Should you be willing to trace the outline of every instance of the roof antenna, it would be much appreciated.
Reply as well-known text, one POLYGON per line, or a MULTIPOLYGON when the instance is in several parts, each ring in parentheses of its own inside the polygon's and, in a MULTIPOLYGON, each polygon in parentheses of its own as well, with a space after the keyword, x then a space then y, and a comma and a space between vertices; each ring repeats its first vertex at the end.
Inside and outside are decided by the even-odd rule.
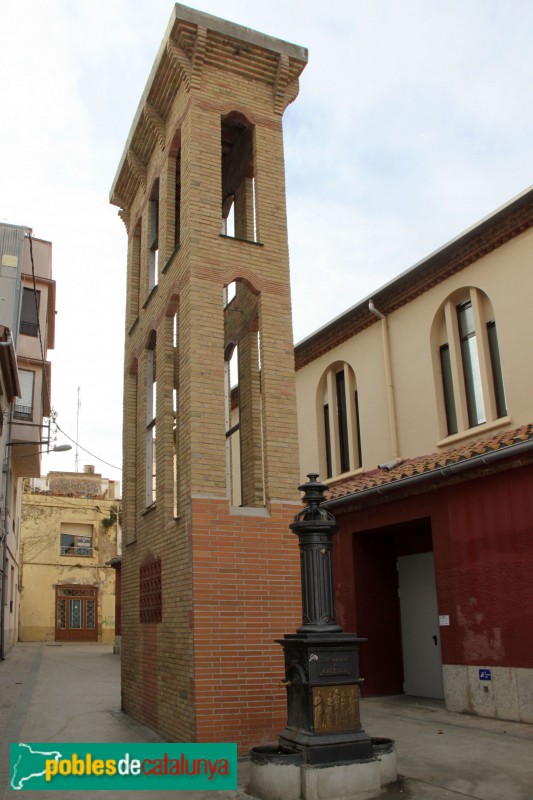
POLYGON ((79 416, 81 405, 80 392, 80 388, 78 385, 77 390, 77 397, 78 395, 77 404, 77 410, 76 433, 76 437, 75 460, 75 473, 79 472, 79 454, 78 450, 79 428, 79 416))

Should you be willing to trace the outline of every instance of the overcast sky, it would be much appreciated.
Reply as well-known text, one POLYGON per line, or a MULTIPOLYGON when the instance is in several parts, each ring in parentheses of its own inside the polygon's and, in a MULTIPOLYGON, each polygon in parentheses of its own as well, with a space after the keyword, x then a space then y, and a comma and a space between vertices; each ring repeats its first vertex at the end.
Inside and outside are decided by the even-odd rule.
MULTIPOLYGON (((532 184, 533 158, 532 48, 533 4, 530 0, 331 0, 202 0, 196 8, 309 48, 309 63, 300 80, 300 95, 284 116, 289 227, 295 342, 301 339, 532 184)), ((164 0, 5 0, 0 3, 1 48, 0 173, 0 221, 32 227, 34 236, 53 241, 53 276, 57 282, 56 349, 48 354, 52 361, 52 398, 62 430, 76 438, 77 386, 81 387, 79 444, 100 458, 120 468, 126 247, 126 230, 107 198, 137 106, 171 14, 172 2, 164 0)), ((42 470, 74 469, 74 451, 45 457, 42 470)), ((106 477, 120 479, 120 472, 80 450, 79 464, 93 463, 106 477)))

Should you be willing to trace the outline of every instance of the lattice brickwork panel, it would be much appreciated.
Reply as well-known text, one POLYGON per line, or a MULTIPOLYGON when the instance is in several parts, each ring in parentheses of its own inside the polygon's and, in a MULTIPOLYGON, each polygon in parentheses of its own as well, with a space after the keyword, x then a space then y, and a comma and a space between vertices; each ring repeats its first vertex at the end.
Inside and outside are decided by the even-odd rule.
POLYGON ((153 558, 140 566, 140 596, 139 600, 140 618, 140 623, 153 623, 162 621, 162 601, 161 578, 161 558, 153 558))

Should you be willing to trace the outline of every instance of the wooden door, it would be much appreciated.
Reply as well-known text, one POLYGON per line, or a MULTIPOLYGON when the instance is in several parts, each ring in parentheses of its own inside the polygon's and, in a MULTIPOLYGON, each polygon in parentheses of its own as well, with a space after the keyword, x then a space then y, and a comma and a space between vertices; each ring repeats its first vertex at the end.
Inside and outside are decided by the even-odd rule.
POLYGON ((56 618, 55 637, 56 641, 97 641, 97 588, 90 586, 57 586, 56 591, 56 618))

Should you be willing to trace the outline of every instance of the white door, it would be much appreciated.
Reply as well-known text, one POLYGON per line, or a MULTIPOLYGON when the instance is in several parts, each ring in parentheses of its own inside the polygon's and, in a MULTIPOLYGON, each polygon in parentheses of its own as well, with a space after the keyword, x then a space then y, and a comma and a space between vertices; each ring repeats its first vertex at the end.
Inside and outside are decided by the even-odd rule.
POLYGON ((399 590, 403 652, 404 676, 404 688, 407 695, 435 698, 443 698, 442 664, 433 552, 398 557, 399 590))

